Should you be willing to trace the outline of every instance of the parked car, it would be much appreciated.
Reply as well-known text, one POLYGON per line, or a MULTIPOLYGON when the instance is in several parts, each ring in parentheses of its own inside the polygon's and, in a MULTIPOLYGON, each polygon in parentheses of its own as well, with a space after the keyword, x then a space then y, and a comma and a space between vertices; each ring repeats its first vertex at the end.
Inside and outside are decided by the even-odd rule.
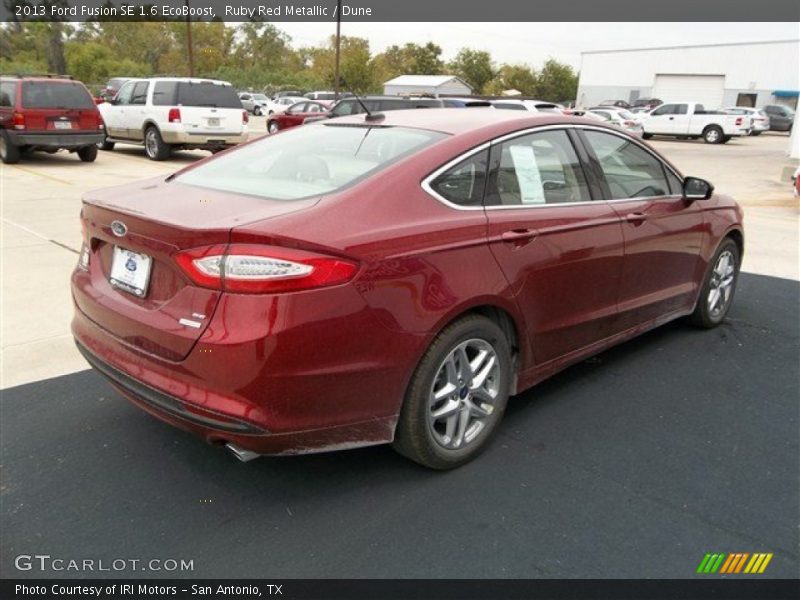
POLYGON ((293 97, 303 97, 303 92, 296 90, 285 90, 274 93, 272 97, 273 100, 278 98, 290 96, 293 97))
POLYGON ((123 84, 129 81, 138 78, 130 77, 116 77, 109 80, 99 96, 106 101, 113 99, 123 84))
POLYGON ((490 108, 494 105, 490 101, 477 98, 463 97, 442 97, 441 102, 443 107, 454 108, 490 108))
POLYGON ((632 107, 628 102, 621 100, 605 100, 601 102, 600 101, 599 105, 604 106, 611 106, 628 109, 632 107))
POLYGON ((721 110, 730 114, 742 115, 751 119, 751 130, 750 135, 757 136, 770 129, 770 120, 766 113, 763 109, 759 109, 747 107, 728 107, 721 110))
POLYGON ((305 98, 313 100, 334 101, 336 100, 336 96, 335 92, 331 91, 315 91, 304 94, 305 98))
POLYGON ((792 131, 795 114, 795 111, 789 107, 781 105, 767 105, 762 108, 769 118, 770 122, 770 129, 774 131, 792 131))
POLYGON ((800 166, 795 171, 792 177, 793 188, 793 192, 795 197, 800 197, 800 166))
POLYGON ((379 113, 388 111, 419 108, 444 108, 444 99, 429 97, 413 97, 371 95, 357 98, 352 96, 340 100, 326 113, 322 114, 318 117, 313 116, 305 119, 306 123, 337 117, 364 113, 364 105, 370 112, 379 113))
POLYGON ((319 116, 328 112, 329 106, 320 101, 303 101, 292 105, 288 109, 282 113, 272 115, 268 118, 266 127, 270 134, 299 125, 303 124, 306 119, 310 117, 319 116))
POLYGON ((631 109, 638 108, 642 108, 648 111, 661 105, 663 101, 657 98, 638 98, 631 103, 630 106, 631 109))
POLYGON ((306 100, 303 96, 282 96, 280 97, 275 97, 269 101, 266 107, 262 109, 262 113, 268 115, 280 114, 293 105, 306 100))
POLYGON ((167 160, 174 149, 203 149, 216 152, 247 140, 249 116, 231 85, 223 81, 189 78, 149 78, 129 81, 123 85, 113 100, 98 107, 106 124, 106 136, 101 145, 103 150, 113 150, 116 143, 143 145, 149 159, 158 161, 167 160))
POLYGON ((548 112, 558 114, 562 114, 563 110, 559 105, 554 103, 536 100, 518 99, 510 99, 494 100, 490 103, 497 109, 506 110, 515 110, 537 112, 548 112))
POLYGON ((644 129, 643 138, 648 139, 654 135, 660 135, 686 139, 696 139, 702 137, 706 143, 725 143, 734 137, 750 135, 750 118, 738 115, 733 115, 720 111, 706 111, 702 104, 690 102, 682 103, 664 103, 643 117, 642 124, 644 129))
POLYGON ((24 154, 34 151, 56 152, 62 148, 76 154, 83 162, 93 162, 97 155, 97 144, 104 139, 104 123, 97 106, 87 88, 82 83, 69 78, 54 76, 1 76, 0 81, 0 160, 7 165, 17 163, 24 154))
POLYGON ((570 365, 678 317, 687 316, 700 327, 711 328, 722 322, 731 306, 743 250, 742 211, 732 199, 715 193, 711 183, 683 175, 653 149, 619 129, 565 116, 489 110, 472 119, 459 109, 388 111, 380 118, 359 115, 307 125, 263 138, 175 173, 85 194, 81 212, 83 247, 71 280, 75 309, 72 327, 79 351, 132 402, 160 419, 193 432, 247 460, 261 454, 296 454, 390 443, 405 456, 434 469, 454 468, 476 457, 497 430, 509 398, 570 365))
POLYGON ((249 112, 257 116, 260 116, 268 105, 270 100, 265 94, 249 92, 244 92, 239 94, 239 98, 242 104, 242 107, 249 112))
POLYGON ((625 109, 603 106, 591 108, 588 112, 601 117, 611 124, 620 128, 637 137, 641 137, 643 133, 643 126, 636 116, 625 109))

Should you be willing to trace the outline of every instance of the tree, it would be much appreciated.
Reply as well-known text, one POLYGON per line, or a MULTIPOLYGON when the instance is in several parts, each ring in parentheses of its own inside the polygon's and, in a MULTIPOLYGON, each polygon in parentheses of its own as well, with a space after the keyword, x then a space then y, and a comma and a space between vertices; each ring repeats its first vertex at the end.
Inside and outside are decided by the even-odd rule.
MULTIPOLYGON (((379 71, 371 58, 368 39, 346 36, 341 36, 340 76, 346 84, 345 91, 353 90, 357 93, 368 93, 380 90, 382 82, 379 77, 379 71)), ((305 50, 311 62, 309 69, 310 74, 318 80, 325 82, 326 87, 334 88, 335 70, 335 37, 331 36, 329 43, 325 46, 305 50)))
POLYGON ((396 45, 391 46, 383 53, 374 58, 376 63, 382 71, 382 76, 387 79, 406 74, 435 75, 444 73, 444 63, 441 59, 442 48, 432 42, 428 42, 424 46, 412 43, 408 43, 401 47, 396 45))
POLYGON ((500 95, 503 91, 510 90, 518 90, 522 95, 527 96, 535 95, 537 81, 535 73, 531 68, 523 65, 506 65, 502 65, 486 88, 486 92, 492 95, 500 95))
POLYGON ((459 76, 471 86, 474 93, 478 94, 482 93, 485 87, 494 76, 491 57, 488 52, 465 48, 460 50, 454 59, 449 65, 454 74, 459 76))
POLYGON ((570 66, 559 62, 550 57, 540 71, 537 80, 535 94, 540 99, 554 102, 567 101, 571 101, 575 99, 577 94, 578 80, 578 76, 570 66))

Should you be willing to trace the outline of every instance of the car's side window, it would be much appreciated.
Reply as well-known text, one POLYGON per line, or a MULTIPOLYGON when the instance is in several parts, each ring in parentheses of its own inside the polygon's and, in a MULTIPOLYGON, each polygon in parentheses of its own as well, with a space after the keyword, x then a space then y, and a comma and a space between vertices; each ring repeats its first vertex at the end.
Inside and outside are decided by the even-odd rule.
POLYGON ((673 110, 675 105, 664 105, 658 108, 654 111, 652 113, 653 116, 661 116, 670 114, 674 114, 673 110))
POLYGON ((127 82, 119 90, 115 100, 115 103, 119 105, 127 105, 131 104, 134 88, 136 82, 127 82))
POLYGON ((152 105, 159 106, 173 105, 176 101, 177 83, 173 81, 159 81, 155 83, 153 92, 152 105))
POLYGON ((665 169, 661 161, 632 141, 622 136, 590 130, 582 132, 600 164, 611 193, 611 199, 622 199, 664 196, 670 193, 665 174, 665 169))
POLYGON ((683 115, 687 114, 688 112, 688 105, 686 104, 677 104, 679 105, 674 105, 675 109, 673 110, 674 114, 683 115))
POLYGON ((333 111, 334 116, 342 116, 352 114, 355 103, 352 101, 342 101, 337 105, 333 111))
POLYGON ((671 195, 683 195, 683 181, 668 168, 665 167, 665 171, 667 176, 667 180, 669 185, 671 195))
POLYGON ((250 100, 251 98, 252 97, 248 94, 242 94, 240 97, 241 100, 250 100))
POLYGON ((492 147, 492 167, 487 184, 486 205, 516 205, 520 206, 571 203, 591 200, 587 182, 575 150, 565 130, 549 130, 517 137, 492 147))
POLYGON ((474 206, 478 207, 482 205, 487 173, 488 149, 477 153, 460 162, 440 175, 430 183, 431 190, 451 203, 461 206, 474 206))
POLYGON ((133 89, 131 101, 130 103, 136 105, 142 105, 146 104, 147 92, 148 92, 149 82, 143 81, 135 84, 133 89))

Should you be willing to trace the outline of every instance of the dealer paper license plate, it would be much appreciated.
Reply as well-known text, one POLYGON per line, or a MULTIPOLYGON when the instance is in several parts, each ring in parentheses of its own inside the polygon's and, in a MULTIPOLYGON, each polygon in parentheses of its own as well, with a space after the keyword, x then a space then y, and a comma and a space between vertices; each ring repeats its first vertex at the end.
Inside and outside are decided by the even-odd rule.
POLYGON ((152 261, 152 257, 115 246, 113 253, 111 271, 109 279, 111 285, 139 297, 144 297, 147 292, 152 261))

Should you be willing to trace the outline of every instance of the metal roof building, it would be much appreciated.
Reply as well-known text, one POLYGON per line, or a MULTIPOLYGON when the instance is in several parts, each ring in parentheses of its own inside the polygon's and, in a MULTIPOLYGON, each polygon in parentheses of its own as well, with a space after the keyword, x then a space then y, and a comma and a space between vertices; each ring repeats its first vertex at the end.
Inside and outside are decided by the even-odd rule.
POLYGON ((760 107, 766 104, 784 104, 796 108, 800 89, 800 41, 796 39, 619 50, 583 52, 577 98, 578 106, 591 106, 607 100, 624 100, 630 102, 639 98, 655 97, 667 102, 679 100, 693 100, 712 108, 735 105, 760 107))
POLYGON ((470 95, 472 91, 471 87, 458 77, 450 75, 401 75, 384 83, 384 95, 429 94, 470 95))

